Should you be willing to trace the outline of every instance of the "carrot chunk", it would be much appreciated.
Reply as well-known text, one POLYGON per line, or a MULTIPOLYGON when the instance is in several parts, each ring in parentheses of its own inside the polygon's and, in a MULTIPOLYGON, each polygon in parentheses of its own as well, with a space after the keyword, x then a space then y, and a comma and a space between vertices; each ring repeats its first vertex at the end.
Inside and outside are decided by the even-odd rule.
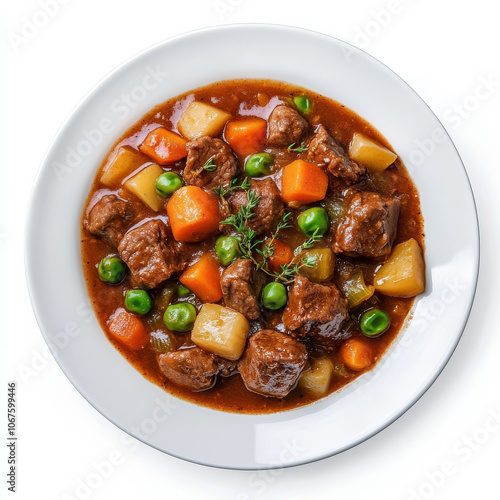
POLYGON ((292 249, 286 244, 279 240, 275 240, 273 244, 274 246, 274 251, 272 256, 268 259, 269 265, 269 269, 272 271, 279 271, 283 265, 285 265, 291 262, 294 256, 292 249))
POLYGON ((114 316, 108 326, 109 334, 128 348, 134 350, 142 349, 149 341, 149 334, 141 320, 136 316, 125 311, 123 311, 114 316))
POLYGON ((220 282, 220 269, 217 259, 210 253, 204 253, 198 262, 188 267, 179 278, 180 282, 190 289, 193 292, 204 302, 218 302, 222 297, 222 292, 220 282))
POLYGON ((261 118, 254 117, 245 119, 227 122, 224 135, 226 140, 236 154, 243 158, 260 151, 265 141, 267 128, 267 121, 261 118))
POLYGON ((144 141, 139 147, 140 151, 153 159, 157 163, 161 165, 166 165, 177 161, 183 158, 187 155, 186 144, 186 140, 180 136, 162 127, 159 127, 148 134, 144 141))
POLYGON ((208 194, 201 188, 196 186, 184 186, 176 191, 169 200, 166 207, 173 235, 177 241, 188 242, 197 242, 205 239, 212 234, 217 231, 220 220, 217 200, 215 197, 208 194))
POLYGON ((351 338, 343 343, 340 348, 339 354, 345 365, 353 371, 361 371, 366 369, 374 363, 374 356, 372 348, 365 341, 355 338, 351 338))
POLYGON ((282 199, 288 203, 293 202, 297 202, 305 204, 321 200, 325 197, 328 186, 328 179, 327 175, 321 168, 314 164, 300 160, 296 160, 283 168, 282 180, 282 199))

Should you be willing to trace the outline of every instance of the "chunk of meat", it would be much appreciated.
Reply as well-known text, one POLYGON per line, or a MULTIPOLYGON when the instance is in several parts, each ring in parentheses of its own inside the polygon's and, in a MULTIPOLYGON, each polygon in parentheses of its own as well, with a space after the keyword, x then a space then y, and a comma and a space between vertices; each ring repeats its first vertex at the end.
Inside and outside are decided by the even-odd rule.
POLYGON ((308 356, 305 346, 300 342, 283 333, 272 330, 261 330, 250 338, 248 345, 238 366, 243 381, 248 390, 267 396, 282 398, 288 395, 295 386, 306 364, 308 356))
MULTIPOLYGON (((263 180, 251 180, 251 190, 256 197, 261 197, 254 211, 255 215, 250 218, 247 225, 259 235, 263 234, 273 229, 282 218, 284 214, 284 204, 280 196, 280 193, 274 181, 270 177, 263 180)), ((248 205, 247 192, 243 190, 237 192, 230 198, 230 202, 233 207, 233 213, 238 213, 242 205, 248 205)))
POLYGON ((227 267, 224 271, 221 278, 221 286, 224 299, 225 305, 241 313, 247 318, 252 320, 257 319, 260 315, 259 304, 257 298, 260 292, 263 282, 259 274, 256 273, 254 264, 249 259, 238 259, 227 267))
POLYGON ((349 185, 353 184, 360 180, 366 173, 366 168, 358 164, 349 158, 340 144, 332 137, 324 126, 321 123, 317 128, 314 136, 309 145, 307 156, 308 160, 320 166, 326 166, 330 173, 335 177, 343 181, 349 185))
POLYGON ((351 257, 381 258, 390 254, 396 235, 401 202, 396 198, 383 197, 377 193, 364 191, 356 193, 352 198, 346 215, 337 227, 333 249, 335 253, 339 253, 351 257))
POLYGON ((297 145, 305 138, 309 127, 308 122, 294 109, 286 105, 278 105, 273 110, 268 119, 268 144, 277 147, 286 147, 293 143, 297 145))
POLYGON ((195 139, 187 143, 186 147, 188 152, 186 164, 183 175, 186 184, 212 189, 220 185, 227 187, 229 183, 237 174, 239 169, 237 161, 231 149, 225 142, 220 139, 204 136, 195 139), (212 168, 216 167, 213 171, 205 170, 204 166, 211 158, 212 168))
POLYGON ((128 203, 114 195, 105 195, 92 207, 84 223, 89 232, 100 237, 110 245, 116 248, 127 230, 134 216, 134 212, 128 203))
POLYGON ((182 252, 183 245, 175 240, 167 241, 167 228, 162 221, 153 219, 129 231, 123 238, 118 246, 118 250, 122 259, 126 263, 138 285, 147 288, 154 288, 173 274, 181 271, 186 267, 187 259, 186 251, 182 252))
POLYGON ((348 303, 335 285, 325 285, 313 283, 304 276, 296 276, 293 287, 289 295, 289 302, 283 313, 283 323, 286 329, 292 335, 301 338, 308 336, 318 341, 332 341, 337 340, 343 323, 348 317, 348 303))
POLYGON ((219 372, 221 376, 230 376, 236 371, 236 363, 221 358, 198 347, 194 347, 170 352, 159 355, 158 360, 159 366, 165 377, 178 385, 191 389, 193 391, 202 391, 210 388, 216 383, 216 376, 219 372))

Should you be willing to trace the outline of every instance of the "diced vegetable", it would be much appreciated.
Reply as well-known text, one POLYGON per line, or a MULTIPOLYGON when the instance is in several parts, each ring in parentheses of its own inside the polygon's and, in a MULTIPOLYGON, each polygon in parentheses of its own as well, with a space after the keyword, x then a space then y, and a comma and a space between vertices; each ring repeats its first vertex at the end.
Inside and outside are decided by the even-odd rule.
POLYGON ((153 351, 158 354, 161 354, 175 350, 176 346, 175 340, 173 336, 163 331, 155 331, 150 334, 150 345, 153 351))
POLYGON ((375 275, 374 284, 376 290, 386 295, 398 297, 413 297, 423 292, 425 288, 425 265, 421 249, 416 240, 412 238, 395 246, 387 261, 378 269, 375 275))
POLYGON ((125 187, 153 210, 158 211, 162 208, 163 202, 156 192, 155 181, 163 172, 160 166, 156 164, 151 164, 142 170, 130 179, 125 182, 125 187))
POLYGON ((334 368, 332 361, 328 358, 321 358, 312 360, 310 368, 303 372, 298 382, 299 386, 304 388, 319 397, 326 395, 330 386, 333 374, 334 368))
POLYGON ((274 161, 274 159, 272 155, 268 153, 258 153, 254 154, 248 158, 245 164, 245 171, 249 177, 256 177, 270 173, 270 168, 274 161))
POLYGON ((342 280, 341 287, 344 294, 348 301, 349 308, 354 308, 371 297, 375 291, 375 287, 371 285, 367 286, 365 283, 363 274, 360 269, 352 270, 354 271, 341 273, 342 280))
POLYGON ((341 345, 339 353, 343 361, 348 368, 354 371, 361 371, 366 369, 374 363, 374 356, 372 348, 366 343, 368 342, 357 338, 352 338, 347 340, 341 345))
POLYGON ((138 152, 126 147, 120 147, 116 154, 104 168, 104 172, 100 179, 103 184, 109 187, 113 187, 122 181, 126 177, 148 161, 138 152))
POLYGON ((397 156, 395 153, 371 140, 359 133, 355 133, 349 147, 348 154, 353 160, 365 166, 372 172, 379 172, 384 170, 396 160, 397 156))
POLYGON ((312 103, 311 101, 308 97, 304 96, 296 96, 293 100, 295 106, 299 112, 305 115, 307 115, 311 112, 312 108, 312 103))
POLYGON ((224 133, 225 139, 238 156, 244 158, 261 150, 266 138, 267 127, 267 123, 265 119, 254 117, 227 122, 224 133))
POLYGON ((246 318, 240 313, 226 307, 214 304, 204 304, 201 309, 197 317, 191 336, 192 341, 200 347, 208 351, 230 360, 236 360, 240 358, 244 350, 249 330, 249 324, 246 318))
POLYGON ((157 310, 163 314, 166 309, 170 303, 176 291, 177 287, 175 283, 168 283, 155 298, 155 305, 157 310))
POLYGON ((131 312, 141 315, 147 314, 151 310, 153 306, 153 302, 151 297, 146 290, 136 289, 138 290, 127 290, 125 297, 125 307, 131 312))
POLYGON ((183 136, 190 140, 200 136, 209 136, 213 137, 217 136, 221 133, 224 126, 231 116, 224 111, 204 103, 194 101, 189 105, 180 118, 177 125, 178 129, 183 136))
POLYGON ((176 332, 185 332, 192 330, 197 315, 195 307, 189 303, 176 303, 178 304, 169 305, 164 314, 164 323, 169 330, 176 332))
POLYGON ((179 278, 181 282, 200 298, 204 302, 218 302, 222 297, 222 292, 220 282, 220 274, 219 265, 215 257, 210 253, 205 253, 196 263, 188 267, 179 278))
POLYGON ((273 243, 274 249, 273 254, 269 257, 268 262, 269 270, 274 272, 275 271, 280 271, 281 267, 289 263, 293 260, 294 255, 292 250, 290 246, 279 240, 275 240, 273 243))
POLYGON ((306 236, 310 237, 316 234, 321 236, 325 234, 328 229, 328 217, 325 209, 318 207, 313 207, 302 212, 299 216, 297 222, 299 227, 306 236))
POLYGON ((207 238, 218 230, 220 219, 218 205, 216 198, 206 193, 202 188, 195 186, 184 186, 175 192, 169 200, 167 206, 167 211, 169 218, 171 227, 174 237, 177 241, 190 242, 197 242, 207 238))
POLYGON ((161 165, 165 165, 173 163, 183 158, 187 155, 186 144, 186 140, 180 136, 162 127, 159 127, 148 134, 144 141, 139 147, 142 152, 152 158, 157 163, 161 165))
POLYGON ((344 198, 330 198, 324 202, 323 205, 328 215, 328 216, 332 223, 336 223, 341 219, 347 214, 348 206, 344 198))
POLYGON ((111 284, 117 284, 121 282, 124 278, 126 274, 127 269, 125 264, 121 258, 114 256, 109 257, 104 257, 100 262, 98 267, 98 271, 99 277, 103 282, 111 284))
POLYGON ((173 172, 163 172, 156 180, 155 185, 157 194, 163 197, 167 197, 172 195, 175 191, 179 189, 183 186, 183 182, 180 176, 173 172))
POLYGON ((108 330, 110 335, 130 349, 135 350, 141 349, 143 347, 149 342, 149 334, 140 319, 134 315, 124 311, 122 311, 114 316, 108 326, 108 330))
POLYGON ((287 203, 296 202, 304 204, 322 200, 326 194, 328 186, 328 176, 317 165, 301 160, 297 160, 285 166, 282 175, 282 197, 287 203))
POLYGON ((220 236, 216 241, 215 248, 218 255, 219 259, 224 266, 229 265, 236 257, 240 255, 239 246, 239 241, 237 237, 231 236, 220 236))
POLYGON ((376 337, 382 334, 389 328, 390 324, 390 319, 388 315, 384 312, 378 309, 371 309, 363 314, 360 320, 360 327, 362 331, 367 337, 371 338, 376 337))
POLYGON ((176 290, 177 296, 180 298, 184 298, 188 296, 192 293, 190 289, 184 285, 180 283, 179 283, 176 290))
POLYGON ((266 285, 263 290, 262 297, 263 305, 268 309, 273 310, 277 310, 285 306, 287 302, 287 292, 285 287, 282 283, 276 282, 271 282, 266 285))
POLYGON ((299 273, 313 281, 318 282, 327 281, 331 279, 333 275, 335 267, 335 256, 330 248, 320 248, 316 249, 304 250, 300 255, 300 260, 309 257, 315 257, 316 261, 315 265, 312 267, 302 266, 299 273))

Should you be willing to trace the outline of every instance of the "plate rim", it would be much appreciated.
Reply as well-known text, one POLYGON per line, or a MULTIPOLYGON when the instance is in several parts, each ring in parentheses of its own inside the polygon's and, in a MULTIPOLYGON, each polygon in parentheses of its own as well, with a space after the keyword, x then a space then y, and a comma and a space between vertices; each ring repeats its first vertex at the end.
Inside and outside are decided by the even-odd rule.
MULTIPOLYGON (((445 368, 455 351, 467 325, 474 304, 478 283, 481 258, 481 236, 477 205, 469 176, 461 156, 449 132, 431 108, 412 87, 403 78, 373 55, 345 41, 325 33, 296 26, 272 23, 233 23, 193 29, 164 39, 139 51, 116 66, 95 83, 76 104, 58 128, 45 153, 34 178, 30 193, 24 228, 24 258, 25 276, 33 313, 43 337, 59 367, 72 385, 95 410, 125 433, 147 445, 162 452, 188 462, 220 469, 252 471, 290 468, 322 460, 341 453, 366 441, 388 427, 410 409, 423 397, 445 368), (474 220, 476 231, 474 238, 475 265, 473 271, 473 286, 469 291, 466 316, 455 337, 440 367, 435 371, 419 394, 413 395, 410 403, 383 423, 359 439, 351 442, 347 445, 332 452, 328 452, 309 458, 291 463, 251 467, 237 467, 203 462, 170 452, 128 431, 94 404, 80 388, 78 382, 69 376, 45 330, 43 314, 37 303, 33 284, 30 259, 32 252, 31 233, 30 228, 35 217, 34 197, 43 172, 48 166, 47 161, 55 145, 71 120, 102 85, 123 68, 139 59, 145 54, 163 45, 167 46, 171 42, 188 38, 194 35, 236 29, 244 29, 248 27, 270 29, 278 29, 301 32, 331 41, 346 47, 354 53, 359 53, 377 63, 408 88, 429 111, 444 131, 459 160, 468 185, 468 189, 474 209, 474 220)), ((292 410, 273 414, 286 413, 292 410)))

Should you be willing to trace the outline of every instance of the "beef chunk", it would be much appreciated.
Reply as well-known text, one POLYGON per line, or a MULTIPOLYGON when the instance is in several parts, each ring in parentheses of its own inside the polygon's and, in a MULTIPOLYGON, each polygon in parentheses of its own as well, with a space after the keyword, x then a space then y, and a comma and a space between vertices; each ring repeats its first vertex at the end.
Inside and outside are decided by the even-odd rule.
POLYGON ((162 221, 153 219, 130 231, 124 236, 118 247, 121 257, 128 266, 138 285, 147 288, 154 288, 173 274, 184 269, 187 263, 185 252, 181 252, 182 244, 173 240, 167 242, 167 230, 165 225, 162 221))
POLYGON ((353 196, 345 218, 339 223, 335 235, 335 241, 333 247, 334 253, 341 253, 347 256, 354 257, 381 258, 390 254, 397 230, 397 226, 400 208, 400 203, 398 199, 385 197, 373 192, 359 192, 353 196))
POLYGON ((85 226, 89 232, 100 237, 110 245, 116 248, 123 237, 135 214, 129 204, 119 198, 115 195, 105 195, 96 203, 90 211, 85 221, 85 226))
POLYGON ((347 301, 343 298, 335 285, 325 285, 312 283, 305 277, 298 275, 295 279, 293 287, 289 295, 289 302, 283 313, 283 323, 286 329, 292 335, 301 338, 308 336, 320 341, 327 341, 336 340, 343 322, 349 317, 347 301))
POLYGON ((238 172, 238 163, 231 149, 224 141, 205 136, 194 139, 187 143, 186 147, 188 152, 186 164, 183 175, 186 183, 192 185, 209 189, 215 188, 221 184, 226 187, 231 179, 235 177, 238 172), (203 167, 211 159, 216 169, 212 171, 205 170, 203 167))
POLYGON ((320 124, 317 129, 308 149, 308 160, 315 163, 320 166, 326 166, 333 176, 343 181, 348 185, 356 183, 366 172, 365 167, 357 164, 349 158, 340 144, 332 137, 324 126, 320 124))
POLYGON ((298 144, 303 140, 308 130, 308 123, 297 111, 290 107, 285 105, 278 105, 273 110, 268 120, 268 144, 277 147, 286 147, 293 143, 298 144))
POLYGON ((221 277, 221 286, 224 299, 225 305, 239 312, 249 319, 257 319, 260 315, 259 304, 257 298, 263 283, 256 274, 254 265, 249 259, 238 259, 226 268, 221 277))
MULTIPOLYGON (((252 229, 259 235, 267 232, 274 228, 284 215, 284 204, 280 197, 280 193, 274 181, 270 177, 259 181, 255 180, 251 180, 251 186, 250 190, 254 193, 256 197, 260 197, 258 204, 254 210, 255 215, 249 219, 248 226, 252 229)), ((229 200, 233 207, 233 212, 236 213, 240 210, 241 206, 248 204, 247 195, 246 191, 241 190, 236 192, 229 200)))
POLYGON ((166 378, 181 386, 186 387, 194 391, 199 391, 211 388, 215 383, 218 372, 223 376, 229 376, 235 372, 236 368, 236 363, 221 358, 198 347, 195 347, 166 353, 158 356, 159 367, 166 378))
POLYGON ((294 387, 307 362, 307 350, 303 344, 287 335, 273 330, 262 330, 251 337, 243 356, 238 365, 241 376, 248 390, 261 394, 281 398, 285 397, 294 387))

